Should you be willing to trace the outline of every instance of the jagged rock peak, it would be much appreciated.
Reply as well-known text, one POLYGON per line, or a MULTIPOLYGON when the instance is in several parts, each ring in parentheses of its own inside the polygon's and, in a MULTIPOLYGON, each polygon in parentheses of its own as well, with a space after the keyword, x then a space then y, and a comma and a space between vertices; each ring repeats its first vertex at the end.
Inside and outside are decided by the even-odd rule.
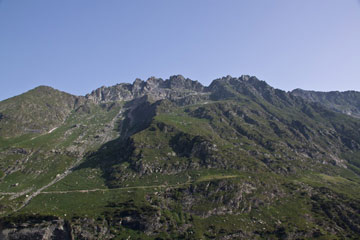
POLYGON ((169 98, 178 98, 190 93, 200 93, 204 91, 204 86, 200 83, 198 81, 194 81, 181 75, 175 75, 168 78, 170 79, 164 80, 161 78, 151 77, 144 81, 138 78, 131 84, 127 83, 123 83, 108 87, 102 87, 93 91, 89 94, 86 95, 86 98, 97 102, 122 101, 128 101, 146 95, 155 100, 169 98))
POLYGON ((263 82, 265 81, 259 80, 256 76, 246 75, 242 75, 239 77, 233 77, 230 75, 228 75, 221 78, 219 78, 213 81, 223 81, 227 82, 232 81, 249 82, 263 82))
POLYGON ((228 84, 234 86, 243 85, 257 87, 255 88, 262 87, 267 87, 271 88, 272 87, 265 82, 266 81, 260 80, 257 77, 248 75, 242 75, 239 77, 238 78, 228 75, 221 78, 219 78, 215 80, 210 84, 209 88, 216 86, 214 85, 223 84, 228 84))
POLYGON ((146 88, 155 87, 160 88, 179 89, 200 90, 201 90, 205 87, 202 84, 197 81, 192 80, 181 75, 174 75, 169 77, 169 79, 164 80, 161 78, 157 78, 153 76, 144 81, 138 78, 133 82, 133 87, 148 87, 146 88))
POLYGON ((174 89, 186 89, 196 91, 203 91, 204 87, 202 84, 197 81, 192 80, 188 78, 186 78, 181 75, 173 75, 175 76, 171 76, 168 80, 166 80, 168 88, 174 89))

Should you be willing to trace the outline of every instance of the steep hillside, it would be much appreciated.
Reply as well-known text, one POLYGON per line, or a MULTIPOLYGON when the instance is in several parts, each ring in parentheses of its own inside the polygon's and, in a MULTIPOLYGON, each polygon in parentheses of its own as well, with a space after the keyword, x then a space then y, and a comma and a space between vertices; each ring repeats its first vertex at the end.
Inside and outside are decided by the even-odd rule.
POLYGON ((229 76, 214 80, 208 87, 179 75, 166 80, 151 78, 146 81, 137 80, 132 84, 123 84, 100 88, 87 95, 72 108, 57 129, 51 132, 35 133, 2 139, 0 143, 0 161, 1 179, 0 183, 1 207, 0 238, 11 239, 52 237, 62 239, 286 239, 356 239, 360 237, 360 120, 331 110, 323 106, 274 88, 254 77, 246 76, 235 78, 229 76))
POLYGON ((301 97, 307 101, 319 103, 324 106, 338 112, 353 116, 359 118, 360 118, 360 92, 353 91, 339 92, 338 91, 326 92, 309 91, 298 89, 292 91, 293 95, 301 97))

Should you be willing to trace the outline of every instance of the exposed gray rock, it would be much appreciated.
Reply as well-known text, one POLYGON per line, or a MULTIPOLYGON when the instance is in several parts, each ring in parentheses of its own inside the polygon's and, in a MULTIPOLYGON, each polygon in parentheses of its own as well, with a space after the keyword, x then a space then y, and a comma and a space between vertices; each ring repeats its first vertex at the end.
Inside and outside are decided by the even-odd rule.
POLYGON ((168 79, 164 80, 160 78, 150 77, 147 81, 143 81, 140 79, 136 79, 132 84, 124 83, 109 87, 102 87, 86 95, 86 98, 92 100, 97 103, 101 102, 120 101, 128 101, 147 95, 150 99, 154 100, 167 99, 173 100, 186 97, 186 96, 197 95, 203 93, 205 88, 199 82, 191 80, 180 75, 172 76, 168 79))
POLYGON ((29 220, 26 222, 8 224, 4 223, 0 227, 0 239, 7 240, 23 240, 27 239, 36 240, 69 240, 73 239, 71 232, 70 226, 66 221, 59 219, 55 219, 51 220, 29 220))

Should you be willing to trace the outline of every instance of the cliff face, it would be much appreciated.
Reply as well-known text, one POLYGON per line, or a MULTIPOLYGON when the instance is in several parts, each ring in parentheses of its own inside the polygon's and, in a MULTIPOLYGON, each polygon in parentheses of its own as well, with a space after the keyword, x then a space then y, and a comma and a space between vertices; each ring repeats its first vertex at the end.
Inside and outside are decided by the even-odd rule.
MULTIPOLYGON (((154 78, 143 81, 138 79, 132 84, 120 84, 110 87, 102 87, 83 97, 74 96, 46 87, 41 87, 0 103, 0 132, 8 134, 0 136, 0 239, 250 239, 357 239, 360 235, 360 153, 360 120, 342 113, 307 97, 273 88, 255 77, 245 75, 237 78, 227 76, 215 80, 207 87, 178 75, 165 80, 154 78), (30 127, 38 130, 29 132, 30 127)), ((342 94, 336 94, 336 103, 342 103, 342 94)), ((356 107, 356 98, 346 101, 356 107)))
POLYGON ((44 239, 61 240, 69 240, 74 239, 71 230, 69 223, 63 220, 52 217, 47 217, 31 216, 26 219, 27 220, 13 219, 10 221, 2 220, 0 224, 0 239, 9 239, 13 240, 22 239, 29 239, 40 240, 44 239))
POLYGON ((180 75, 175 75, 166 80, 159 78, 152 77, 145 81, 137 79, 131 84, 119 84, 114 86, 108 87, 102 87, 85 96, 88 99, 90 99, 97 103, 101 102, 120 101, 129 101, 147 95, 150 99, 154 100, 167 99, 173 99, 182 98, 191 95, 203 94, 205 88, 199 82, 188 79, 180 75))

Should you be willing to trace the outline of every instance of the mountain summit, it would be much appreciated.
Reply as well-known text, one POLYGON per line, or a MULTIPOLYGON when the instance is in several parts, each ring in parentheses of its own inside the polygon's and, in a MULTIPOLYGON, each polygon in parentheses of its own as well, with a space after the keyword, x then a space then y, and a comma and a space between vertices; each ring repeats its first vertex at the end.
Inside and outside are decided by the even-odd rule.
POLYGON ((185 78, 181 75, 175 75, 166 80, 159 78, 152 77, 145 81, 140 80, 142 79, 137 79, 131 84, 118 84, 114 86, 108 87, 102 87, 85 96, 88 99, 90 99, 96 102, 124 101, 128 101, 146 95, 154 100, 180 98, 192 94, 201 93, 204 91, 204 87, 199 82, 195 81, 185 78))

